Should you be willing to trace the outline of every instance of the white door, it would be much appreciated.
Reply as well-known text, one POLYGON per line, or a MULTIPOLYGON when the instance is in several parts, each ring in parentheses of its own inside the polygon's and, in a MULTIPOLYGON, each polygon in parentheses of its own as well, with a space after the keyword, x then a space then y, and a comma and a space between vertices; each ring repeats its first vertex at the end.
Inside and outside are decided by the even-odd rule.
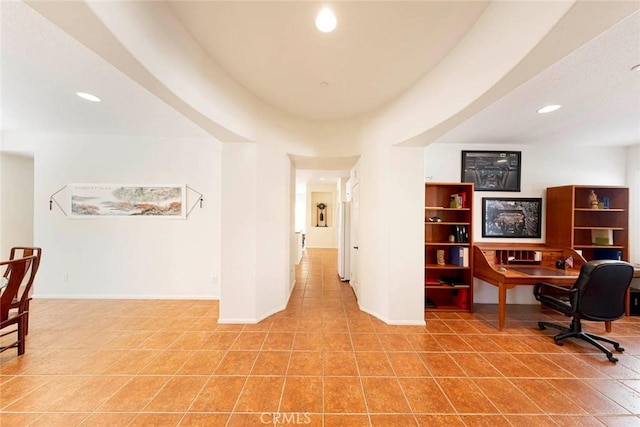
POLYGON ((359 222, 359 184, 355 184, 352 189, 352 194, 350 232, 350 276, 349 280, 352 287, 357 298, 359 298, 359 287, 358 260, 359 240, 358 236, 359 222))

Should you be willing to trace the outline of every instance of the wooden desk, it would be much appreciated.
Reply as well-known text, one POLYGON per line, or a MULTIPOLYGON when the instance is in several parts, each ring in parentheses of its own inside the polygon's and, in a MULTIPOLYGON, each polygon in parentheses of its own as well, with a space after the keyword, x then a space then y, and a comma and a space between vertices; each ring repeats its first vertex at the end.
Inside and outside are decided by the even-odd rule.
POLYGON ((495 244, 481 243, 474 245, 473 267, 474 277, 498 287, 498 301, 499 329, 503 330, 505 322, 507 290, 519 286, 525 285, 532 286, 536 283, 542 281, 562 286, 572 287, 578 277, 580 268, 585 262, 584 258, 571 248, 553 245, 539 244, 499 243, 495 244), (574 264, 572 269, 564 270, 556 268, 556 260, 573 256, 574 264), (500 271, 504 267, 505 271, 500 271))

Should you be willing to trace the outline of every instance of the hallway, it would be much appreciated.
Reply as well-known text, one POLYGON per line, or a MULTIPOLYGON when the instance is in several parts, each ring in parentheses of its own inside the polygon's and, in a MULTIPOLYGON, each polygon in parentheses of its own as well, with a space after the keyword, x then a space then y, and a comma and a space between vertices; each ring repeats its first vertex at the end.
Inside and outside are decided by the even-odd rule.
MULTIPOLYGON (((349 284, 338 281, 334 249, 308 249, 297 271, 296 283, 287 309, 255 325, 217 325, 218 301, 186 300, 33 300, 26 354, 18 358, 14 349, 0 354, 0 424, 4 426, 177 426, 256 426, 263 425, 360 426, 452 426, 589 425, 628 426, 640 424, 640 317, 627 317, 614 323, 613 334, 627 350, 615 365, 585 345, 568 340, 561 348, 535 326, 538 319, 566 320, 561 316, 540 310, 539 306, 510 306, 506 329, 498 332, 496 305, 477 305, 474 313, 427 313, 427 326, 390 326, 359 310, 349 284)), ((588 328, 604 334, 604 326, 588 322, 588 328)))

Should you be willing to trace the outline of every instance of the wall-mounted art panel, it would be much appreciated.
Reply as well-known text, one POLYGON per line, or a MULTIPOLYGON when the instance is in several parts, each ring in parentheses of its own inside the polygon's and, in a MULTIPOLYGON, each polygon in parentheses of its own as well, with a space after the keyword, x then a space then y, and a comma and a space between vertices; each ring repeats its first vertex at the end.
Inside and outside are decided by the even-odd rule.
POLYGON ((186 206, 185 199, 186 193, 184 185, 134 185, 112 184, 69 184, 70 217, 80 218, 138 216, 175 218, 182 219, 186 218, 186 206))

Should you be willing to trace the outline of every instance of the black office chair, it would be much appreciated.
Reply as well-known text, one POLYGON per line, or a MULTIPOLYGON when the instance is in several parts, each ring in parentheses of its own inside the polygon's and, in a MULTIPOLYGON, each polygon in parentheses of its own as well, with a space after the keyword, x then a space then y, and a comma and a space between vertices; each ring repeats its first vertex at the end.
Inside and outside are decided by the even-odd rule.
POLYGON ((610 339, 582 331, 581 319, 593 321, 611 321, 619 319, 625 315, 626 294, 634 273, 633 267, 628 263, 622 261, 608 260, 598 260, 585 263, 581 268, 578 279, 570 289, 542 282, 537 283, 533 290, 535 298, 545 306, 573 318, 569 328, 556 324, 544 322, 538 322, 538 326, 542 331, 548 327, 558 329, 562 332, 554 337, 555 344, 562 345, 565 338, 576 337, 584 340, 596 347, 606 354, 609 361, 614 362, 618 361, 609 350, 596 340, 613 344, 616 351, 623 352, 624 350, 619 343, 610 339))

